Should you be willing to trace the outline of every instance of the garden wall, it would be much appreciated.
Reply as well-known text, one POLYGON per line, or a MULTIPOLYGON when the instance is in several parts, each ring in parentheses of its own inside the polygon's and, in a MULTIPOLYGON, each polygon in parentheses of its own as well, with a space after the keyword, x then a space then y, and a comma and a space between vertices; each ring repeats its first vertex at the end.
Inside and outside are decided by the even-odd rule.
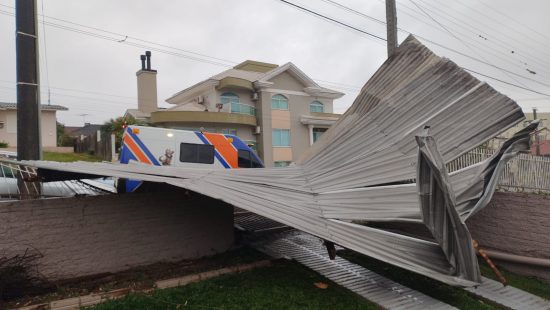
MULTIPOLYGON (((515 193, 497 192, 488 206, 470 219, 467 223, 473 238, 477 240, 483 248, 491 249, 517 255, 550 259, 550 195, 542 195, 522 193, 515 193)), ((496 260, 498 264, 511 271, 527 275, 531 275, 550 280, 550 268, 528 266, 496 260)))
POLYGON ((176 190, 171 192, 131 194, 33 200, 8 202, 0 202, 0 257, 23 253, 27 249, 36 250, 43 254, 38 267, 40 272, 49 279, 56 280, 124 270, 132 267, 164 261, 176 261, 184 259, 192 259, 225 251, 233 244, 233 211, 231 207, 219 201, 199 195, 187 196, 184 191, 176 190))

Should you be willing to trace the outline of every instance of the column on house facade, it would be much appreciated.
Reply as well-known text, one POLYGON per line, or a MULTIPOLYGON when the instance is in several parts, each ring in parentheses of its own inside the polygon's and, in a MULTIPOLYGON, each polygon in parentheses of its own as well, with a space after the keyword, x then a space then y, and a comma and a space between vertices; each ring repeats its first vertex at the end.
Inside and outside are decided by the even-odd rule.
POLYGON ((313 128, 314 126, 311 124, 308 125, 309 134, 309 138, 310 146, 314 143, 313 128))

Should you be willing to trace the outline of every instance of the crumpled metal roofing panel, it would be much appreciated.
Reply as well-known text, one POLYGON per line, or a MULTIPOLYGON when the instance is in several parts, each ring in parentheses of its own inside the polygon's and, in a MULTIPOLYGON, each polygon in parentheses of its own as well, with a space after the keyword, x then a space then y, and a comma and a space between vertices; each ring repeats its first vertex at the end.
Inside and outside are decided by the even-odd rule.
POLYGON ((518 105, 486 84, 481 82, 450 61, 437 56, 411 36, 403 43, 366 84, 352 106, 336 124, 329 129, 296 166, 271 169, 218 170, 97 163, 72 163, 28 162, 24 164, 44 169, 104 175, 166 183, 191 190, 226 202, 381 260, 453 285, 470 286, 480 281, 479 272, 464 219, 487 204, 494 189, 492 185, 498 176, 500 164, 528 146, 528 134, 537 124, 531 126, 510 140, 500 152, 484 163, 447 175, 444 164, 510 127, 525 118, 518 105), (371 221, 411 221, 425 224, 435 237, 432 242, 354 223, 352 219, 371 221), (422 137, 426 126, 430 127, 428 139, 438 146, 421 149, 420 157, 416 136, 422 137), (417 185, 421 190, 423 200, 419 198, 417 185), (415 179, 422 180, 420 184, 411 184, 415 179), (418 170, 419 157, 424 162, 418 170))

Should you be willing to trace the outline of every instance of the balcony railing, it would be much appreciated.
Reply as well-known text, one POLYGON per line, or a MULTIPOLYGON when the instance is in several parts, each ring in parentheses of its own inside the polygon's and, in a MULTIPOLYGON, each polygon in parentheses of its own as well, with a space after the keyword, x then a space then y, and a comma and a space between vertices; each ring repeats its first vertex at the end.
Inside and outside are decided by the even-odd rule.
POLYGON ((247 114, 248 115, 256 116, 256 108, 253 106, 247 104, 241 103, 231 103, 231 113, 247 114))

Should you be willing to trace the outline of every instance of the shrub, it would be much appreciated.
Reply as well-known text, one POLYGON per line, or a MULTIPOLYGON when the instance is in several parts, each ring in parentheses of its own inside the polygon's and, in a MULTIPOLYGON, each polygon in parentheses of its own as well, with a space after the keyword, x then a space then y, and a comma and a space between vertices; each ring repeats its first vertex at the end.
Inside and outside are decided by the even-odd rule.
POLYGON ((27 295, 33 295, 43 293, 47 291, 52 287, 38 272, 36 267, 38 258, 39 260, 43 255, 35 251, 30 251, 28 249, 21 255, 17 255, 9 257, 4 256, 0 256, 0 308, 2 308, 2 303, 7 301, 27 295))

